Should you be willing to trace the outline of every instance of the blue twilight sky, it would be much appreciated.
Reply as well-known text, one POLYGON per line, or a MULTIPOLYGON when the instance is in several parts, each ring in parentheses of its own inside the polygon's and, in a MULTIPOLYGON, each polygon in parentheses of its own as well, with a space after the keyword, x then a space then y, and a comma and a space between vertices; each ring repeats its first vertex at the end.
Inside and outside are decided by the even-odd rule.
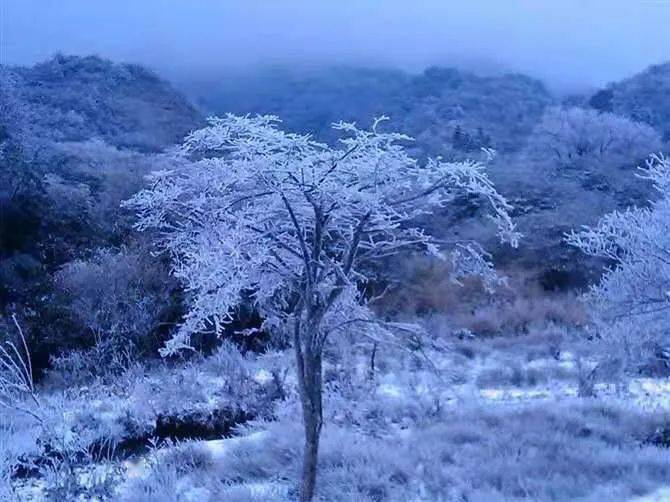
POLYGON ((56 52, 101 55, 112 59, 146 64, 167 77, 179 80, 206 78, 227 72, 282 65, 349 64, 397 66, 414 71, 433 64, 465 66, 481 72, 520 71, 543 79, 555 88, 566 89, 600 85, 641 70, 649 64, 670 60, 670 0, 653 0, 327 0, 0 0, 0 63, 25 64, 48 58, 56 52))

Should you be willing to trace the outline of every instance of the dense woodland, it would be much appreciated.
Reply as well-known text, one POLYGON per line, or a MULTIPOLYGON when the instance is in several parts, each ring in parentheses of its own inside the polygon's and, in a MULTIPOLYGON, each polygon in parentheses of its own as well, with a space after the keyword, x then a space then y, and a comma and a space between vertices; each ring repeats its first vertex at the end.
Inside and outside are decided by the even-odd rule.
POLYGON ((539 79, 517 74, 483 76, 454 68, 432 67, 416 75, 393 69, 346 67, 268 70, 210 82, 181 83, 179 89, 143 67, 88 57, 60 55, 31 67, 0 67, 0 406, 0 497, 4 500, 373 500, 635 500, 667 485, 670 474, 668 283, 670 162, 663 157, 670 140, 670 63, 661 64, 594 92, 566 97, 552 94, 539 79), (306 486, 301 415, 318 408, 316 488, 306 486))

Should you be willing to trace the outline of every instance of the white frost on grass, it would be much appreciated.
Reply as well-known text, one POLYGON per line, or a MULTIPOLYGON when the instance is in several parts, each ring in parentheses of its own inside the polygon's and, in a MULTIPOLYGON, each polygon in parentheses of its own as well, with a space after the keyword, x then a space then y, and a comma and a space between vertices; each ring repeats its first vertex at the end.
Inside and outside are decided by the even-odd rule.
MULTIPOLYGON (((230 451, 233 447, 245 442, 258 442, 266 439, 268 434, 264 431, 257 431, 245 436, 226 438, 214 440, 200 441, 193 441, 190 445, 197 449, 200 449, 209 454, 214 462, 221 461, 230 451)), ((122 463, 126 474, 126 479, 139 479, 144 478, 150 474, 151 460, 146 457, 141 457, 133 459, 127 460, 122 463)), ((179 445, 160 448, 153 453, 159 462, 161 457, 169 453, 171 449, 179 447, 179 445)))
POLYGON ((632 381, 629 387, 629 392, 631 393, 635 403, 643 407, 650 408, 654 408, 664 410, 670 410, 670 379, 639 378, 632 381))
MULTIPOLYGON (((645 409, 654 410, 670 410, 670 379, 636 378, 629 383, 627 390, 617 391, 615 384, 600 383, 595 386, 595 390, 598 396, 626 401, 645 409)), ((549 387, 521 388, 486 388, 479 391, 480 396, 486 401, 490 401, 498 403, 531 401, 536 400, 556 400, 566 398, 572 398, 578 395, 577 386, 566 383, 549 387)))
MULTIPOLYGON (((404 381, 396 376, 396 378, 386 378, 376 386, 376 392, 379 397, 397 400, 429 396, 439 397, 441 404, 448 405, 476 399, 495 404, 515 404, 542 400, 551 401, 578 397, 578 387, 575 382, 565 381, 556 381, 547 385, 537 385, 533 387, 512 387, 508 386, 477 388, 471 384, 448 385, 433 378, 431 385, 428 379, 417 384, 404 381)), ((648 410, 670 410, 670 379, 637 378, 630 381, 627 388, 622 389, 611 383, 599 383, 594 386, 598 397, 625 401, 648 410)))
POLYGON ((271 382, 272 380, 272 374, 268 371, 265 369, 261 369, 256 372, 256 373, 253 378, 255 382, 261 385, 265 385, 271 382))
POLYGON ((125 471, 125 475, 126 479, 138 479, 146 476, 149 470, 149 465, 148 461, 145 457, 136 458, 124 461, 122 465, 125 471))
POLYGON ((382 395, 387 397, 398 398, 405 396, 405 393, 401 386, 395 384, 385 383, 381 383, 377 389, 378 393, 382 395))
POLYGON ((549 388, 535 388, 529 389, 511 388, 490 388, 480 390, 480 397, 487 401, 500 402, 514 402, 539 400, 547 400, 555 398, 572 397, 577 396, 577 389, 566 386, 556 386, 549 388))
POLYGON ((268 435, 266 431, 257 431, 245 436, 235 437, 216 440, 202 441, 196 442, 194 446, 202 448, 208 452, 214 461, 220 460, 229 453, 231 448, 242 443, 251 442, 261 442, 267 439, 268 435))

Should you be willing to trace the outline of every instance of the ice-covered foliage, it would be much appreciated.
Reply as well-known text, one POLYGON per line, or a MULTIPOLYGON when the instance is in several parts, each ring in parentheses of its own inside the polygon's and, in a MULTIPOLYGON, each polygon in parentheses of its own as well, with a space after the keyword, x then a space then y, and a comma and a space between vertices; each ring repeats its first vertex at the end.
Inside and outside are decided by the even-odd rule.
POLYGON ((552 162, 561 167, 569 167, 583 169, 612 168, 627 163, 635 163, 659 149, 661 145, 661 137, 651 126, 609 113, 575 107, 567 108, 552 107, 548 109, 528 140, 527 151, 533 157, 552 162))
MULTIPOLYGON (((35 156, 38 149, 39 140, 32 134, 30 116, 28 106, 20 95, 20 79, 15 73, 0 65, 0 204, 6 200, 10 201, 28 188, 33 188, 36 176, 34 170, 25 165, 35 156)), ((3 238, 0 233, 0 243, 3 238)))
POLYGON ((421 166, 403 149, 404 135, 380 131, 384 118, 377 119, 370 130, 362 130, 352 123, 339 122, 333 127, 343 135, 337 148, 316 142, 310 136, 283 132, 277 127, 278 119, 272 116, 230 116, 210 119, 209 126, 190 135, 182 146, 183 166, 154 173, 150 179, 151 187, 139 193, 128 203, 139 211, 139 229, 159 232, 159 245, 173 257, 173 270, 192 297, 192 305, 178 333, 169 341, 163 351, 166 355, 188 347, 191 333, 211 330, 218 333, 244 298, 248 298, 264 318, 264 328, 291 338, 296 354, 298 381, 305 421, 306 449, 301 500, 313 499, 318 439, 322 422, 322 352, 328 338, 352 330, 377 340, 395 331, 412 331, 407 325, 378 322, 366 305, 365 286, 373 277, 369 264, 402 252, 419 251, 446 259, 443 249, 449 250, 457 276, 479 274, 491 288, 497 280, 487 256, 475 242, 464 241, 444 242, 429 236, 415 221, 463 194, 478 196, 488 202, 499 239, 516 247, 519 236, 508 212, 510 206, 489 181, 483 164, 473 161, 451 163, 433 159, 421 166))
POLYGON ((670 323, 670 249, 670 159, 662 156, 652 156, 641 170, 641 176, 651 180, 661 196, 648 207, 612 212, 601 219, 597 225, 569 235, 568 242, 588 254, 605 258, 612 261, 613 266, 607 270, 599 283, 590 290, 588 297, 594 307, 597 318, 604 323, 603 338, 617 342, 613 346, 621 348, 622 362, 636 366, 652 357, 667 360, 668 330, 670 323))
POLYGON ((150 188, 139 193, 129 203, 139 211, 139 229, 160 231, 160 246, 174 257, 174 273, 193 295, 193 305, 178 335, 166 346, 166 353, 186 347, 190 333, 210 328, 219 329, 231 316, 246 292, 264 315, 268 329, 284 329, 300 317, 302 309, 323 308, 319 344, 331 333, 358 320, 367 324, 370 315, 362 306, 365 300, 358 286, 370 279, 364 266, 377 259, 404 251, 418 250, 441 255, 444 243, 452 247, 452 256, 463 273, 481 273, 492 279, 490 264, 475 242, 439 242, 411 222, 430 211, 430 207, 448 204, 458 193, 479 194, 489 201, 500 238, 516 246, 518 236, 508 213, 509 206, 488 180, 483 164, 472 161, 448 164, 435 159, 422 166, 406 154, 400 143, 409 139, 401 134, 380 132, 380 119, 370 131, 358 129, 354 124, 340 123, 334 126, 345 135, 338 148, 331 148, 304 135, 285 133, 276 127, 278 120, 270 116, 248 117, 231 116, 211 120, 209 126, 190 135, 182 148, 184 166, 152 174, 150 188))

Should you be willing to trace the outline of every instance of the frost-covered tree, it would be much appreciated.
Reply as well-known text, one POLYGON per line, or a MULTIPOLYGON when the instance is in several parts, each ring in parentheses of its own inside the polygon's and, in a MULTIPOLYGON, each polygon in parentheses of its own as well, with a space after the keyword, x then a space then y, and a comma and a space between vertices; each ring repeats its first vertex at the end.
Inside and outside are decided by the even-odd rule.
POLYGON ((550 161, 561 167, 596 168, 607 166, 618 166, 643 159, 661 147, 661 137, 651 126, 633 121, 613 114, 575 107, 571 108, 552 107, 548 109, 528 140, 526 151, 531 157, 535 157, 544 162, 550 161))
POLYGON ((465 241, 443 242, 427 234, 413 222, 431 212, 431 207, 444 206, 463 193, 478 195, 487 201, 500 239, 515 246, 519 236, 508 213, 509 205, 488 180, 483 163, 472 161, 448 163, 433 159, 421 166, 406 153, 401 143, 409 139, 403 134, 380 132, 381 118, 367 131, 348 123, 336 123, 333 128, 343 136, 336 148, 316 142, 310 136, 284 132, 277 127, 278 119, 272 116, 242 117, 211 118, 208 126, 189 135, 179 152, 183 165, 151 174, 151 185, 128 202, 139 212, 139 229, 157 231, 160 247, 172 256, 174 273, 192 296, 192 305, 180 329, 162 351, 167 355, 188 347, 191 333, 211 330, 218 333, 244 299, 250 299, 264 318, 264 328, 290 337, 295 351, 298 384, 304 418, 305 446, 300 500, 312 500, 315 488, 319 439, 322 423, 322 352, 329 339, 349 330, 377 339, 405 326, 379 322, 367 307, 363 287, 372 277, 369 264, 400 252, 421 250, 447 259, 443 251, 446 246, 459 274, 481 274, 488 283, 496 280, 490 261, 477 243, 465 241))
POLYGON ((610 259, 613 266, 607 269, 600 282, 589 291, 587 297, 594 309, 596 320, 602 323, 604 341, 612 343, 613 351, 628 368, 636 368, 651 357, 668 357, 663 355, 670 343, 669 331, 670 327, 670 159, 654 154, 641 169, 640 176, 651 181, 662 196, 648 207, 628 209, 611 213, 602 218, 597 225, 568 235, 567 241, 589 255, 610 259))

